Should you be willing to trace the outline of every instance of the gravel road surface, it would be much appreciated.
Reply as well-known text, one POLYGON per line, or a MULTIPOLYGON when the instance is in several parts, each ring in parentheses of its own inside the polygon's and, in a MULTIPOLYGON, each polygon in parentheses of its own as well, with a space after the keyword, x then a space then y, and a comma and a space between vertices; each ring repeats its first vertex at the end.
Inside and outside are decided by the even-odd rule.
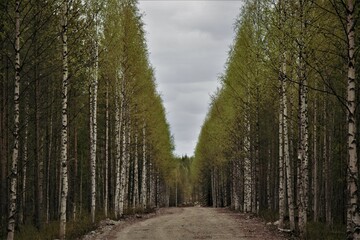
POLYGON ((269 240, 286 239, 275 231, 271 231, 266 227, 265 223, 256 218, 251 218, 247 215, 238 213, 233 213, 225 209, 220 209, 197 207, 190 207, 186 208, 171 208, 165 209, 161 215, 142 221, 140 221, 120 229, 114 229, 108 239, 129 240, 182 240, 203 239, 226 240, 253 239, 263 240, 264 239, 269 240))

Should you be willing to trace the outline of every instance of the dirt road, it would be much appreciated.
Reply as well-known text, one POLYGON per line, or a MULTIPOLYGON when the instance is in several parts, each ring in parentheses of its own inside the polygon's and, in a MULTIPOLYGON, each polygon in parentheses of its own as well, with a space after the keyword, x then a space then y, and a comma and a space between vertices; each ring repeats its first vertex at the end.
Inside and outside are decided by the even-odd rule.
POLYGON ((275 232, 267 229, 264 223, 256 219, 252 219, 243 214, 233 214, 228 211, 229 210, 197 207, 191 207, 187 208, 170 208, 165 210, 165 213, 159 216, 135 223, 124 228, 112 231, 110 239, 127 240, 143 240, 147 239, 156 240, 180 240, 203 239, 230 240, 249 239, 264 239, 271 240, 284 239, 275 232))

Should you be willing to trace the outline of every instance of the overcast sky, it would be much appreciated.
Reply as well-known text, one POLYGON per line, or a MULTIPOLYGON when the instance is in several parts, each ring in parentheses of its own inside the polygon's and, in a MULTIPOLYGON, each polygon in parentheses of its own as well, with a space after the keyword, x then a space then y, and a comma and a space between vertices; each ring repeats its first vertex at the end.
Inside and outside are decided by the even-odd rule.
POLYGON ((154 68, 159 91, 162 96, 167 115, 167 119, 171 127, 171 132, 174 136, 176 148, 175 154, 179 156, 184 155, 192 156, 202 124, 206 115, 210 101, 210 95, 214 93, 219 84, 218 77, 223 72, 229 48, 234 38, 234 23, 240 11, 241 1, 189 1, 161 0, 156 1, 148 0, 140 0, 139 8, 144 15, 145 29, 147 33, 146 37, 150 54, 150 60, 154 68))

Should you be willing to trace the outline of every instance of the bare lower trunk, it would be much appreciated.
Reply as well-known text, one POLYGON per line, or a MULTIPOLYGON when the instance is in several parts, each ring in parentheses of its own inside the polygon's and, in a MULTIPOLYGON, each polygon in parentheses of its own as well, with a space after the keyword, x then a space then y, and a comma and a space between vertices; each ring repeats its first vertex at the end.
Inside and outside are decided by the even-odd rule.
POLYGON ((238 179, 239 168, 238 170, 239 167, 237 162, 234 158, 233 163, 233 182, 232 180, 233 188, 233 196, 234 208, 235 210, 239 210, 240 206, 239 205, 238 186, 239 177, 238 179))
POLYGON ((131 160, 131 153, 130 155, 131 147, 130 149, 131 143, 131 124, 129 111, 131 111, 128 108, 128 116, 129 122, 127 128, 127 137, 126 135, 127 140, 126 144, 127 148, 126 157, 126 162, 125 187, 125 193, 124 206, 125 204, 126 208, 129 208, 129 190, 131 186, 130 184, 131 182, 130 174, 131 160))
POLYGON ((280 103, 279 124, 279 228, 284 228, 284 219, 286 211, 285 192, 285 175, 284 162, 283 137, 283 122, 284 118, 283 113, 283 89, 282 84, 281 82, 280 93, 280 103))
POLYGON ((314 214, 313 218, 314 222, 317 222, 319 218, 319 198, 318 200, 319 194, 319 189, 318 180, 319 182, 318 175, 318 168, 317 141, 317 102, 315 99, 314 108, 314 119, 313 138, 313 174, 312 178, 313 190, 313 210, 314 214))
POLYGON ((215 178, 215 168, 213 167, 211 171, 211 178, 212 194, 212 204, 214 208, 217 206, 217 205, 216 200, 217 202, 216 196, 216 192, 215 183, 216 185, 215 178))
POLYGON ((60 177, 61 181, 60 212, 60 225, 59 236, 61 240, 65 239, 66 231, 66 218, 67 206, 68 184, 67 161, 67 147, 68 143, 67 136, 67 130, 68 126, 67 117, 67 107, 68 95, 67 91, 68 83, 68 60, 67 37, 67 19, 68 9, 67 2, 63 2, 62 36, 63 50, 62 54, 63 62, 63 70, 62 93, 62 118, 61 141, 61 173, 60 177))
MULTIPOLYGON (((283 100, 282 101, 283 107, 282 112, 283 110, 283 134, 284 154, 285 172, 284 177, 286 178, 287 194, 287 201, 289 210, 290 230, 295 231, 295 212, 293 188, 293 180, 292 182, 293 177, 290 159, 288 125, 288 107, 286 91, 286 62, 284 62, 282 72, 282 96, 283 100)), ((284 55, 284 61, 285 61, 286 57, 284 55)))
POLYGON ((8 225, 7 232, 8 230, 7 239, 10 240, 14 239, 15 223, 16 218, 15 215, 16 213, 17 191, 18 167, 17 169, 19 154, 19 127, 20 111, 19 107, 20 103, 20 1, 18 0, 16 1, 15 18, 15 69, 14 104, 14 132, 13 130, 14 141, 12 157, 12 161, 10 179, 10 185, 9 206, 8 225))
POLYGON ((153 171, 152 160, 149 156, 148 161, 149 165, 148 166, 148 181, 149 181, 148 185, 149 189, 148 193, 148 204, 150 208, 153 208, 153 196, 154 192, 153 179, 153 171))
MULTIPOLYGON (((8 72, 8 65, 9 60, 6 58, 6 64, 5 76, 0 76, 1 82, 1 90, 2 98, 0 98, 0 130, 1 128, 0 137, 0 170, 1 168, 0 189, 1 193, 0 200, 0 214, 5 218, 9 209, 8 208, 9 193, 8 190, 8 134, 9 130, 8 125, 8 108, 7 104, 8 94, 8 82, 9 80, 7 72, 8 72)), ((1 60, 6 57, 2 56, 1 60)))
MULTIPOLYGON (((178 205, 178 170, 176 169, 175 185, 175 207, 179 206, 178 205)), ((212 188, 213 190, 214 189, 213 182, 212 180, 212 188)), ((213 195, 214 197, 214 192, 212 189, 212 197, 213 195)), ((214 208, 214 203, 213 206, 214 208)), ((213 174, 211 175, 213 176, 213 174)), ((213 177, 211 178, 213 179, 213 177)))
POLYGON ((73 219, 75 222, 77 215, 77 197, 79 189, 78 184, 78 149, 77 151, 78 145, 78 137, 77 128, 75 124, 74 129, 74 174, 73 178, 75 179, 73 182, 73 209, 72 211, 73 219))
POLYGON ((347 5, 347 28, 348 50, 348 71, 347 94, 347 108, 348 142, 348 156, 347 179, 347 192, 348 196, 347 215, 347 235, 348 239, 360 239, 360 215, 358 185, 358 166, 357 151, 356 134, 357 134, 355 113, 356 109, 356 80, 355 76, 356 72, 355 67, 355 31, 354 8, 354 0, 348 0, 347 5))
MULTIPOLYGON (((40 232, 42 226, 43 198, 43 157, 41 153, 42 147, 41 148, 40 123, 40 109, 39 105, 40 91, 40 85, 38 73, 38 64, 37 60, 38 54, 36 38, 36 33, 34 33, 34 44, 33 42, 34 47, 35 63, 34 69, 35 87, 34 108, 35 114, 35 121, 34 128, 35 126, 34 132, 35 130, 34 139, 35 144, 34 153, 34 198, 35 196, 34 207, 35 211, 34 218, 34 224, 40 232)), ((37 20, 35 16, 35 23, 37 20)))
MULTIPOLYGON (((325 176, 324 174, 325 180, 325 217, 327 225, 331 226, 332 224, 332 204, 331 206, 332 200, 332 187, 331 160, 331 134, 330 132, 324 136, 328 135, 327 140, 325 137, 324 141, 327 141, 327 146, 328 146, 326 154, 323 155, 327 157, 324 160, 325 172, 325 176)), ((326 146, 326 142, 324 142, 324 146, 326 146)))
POLYGON ((126 178, 127 158, 127 150, 128 152, 126 141, 127 143, 126 136, 127 138, 126 129, 128 123, 124 120, 124 123, 122 127, 123 146, 122 151, 122 159, 120 175, 120 185, 119 212, 120 217, 123 216, 124 212, 124 206, 125 192, 126 182, 125 184, 126 178))
MULTIPOLYGON (((96 38, 95 41, 95 62, 94 71, 91 82, 90 87, 90 115, 90 154, 91 180, 91 217, 93 224, 95 221, 96 197, 96 161, 97 139, 97 100, 98 78, 98 43, 96 38)), ((97 28, 96 31, 97 33, 97 28)))
MULTIPOLYGON (((289 184, 291 181, 290 175, 289 152, 288 131, 287 118, 287 107, 286 88, 285 84, 286 72, 286 50, 284 47, 283 39, 280 39, 280 50, 281 48, 280 57, 279 82, 280 82, 279 92, 280 98, 279 123, 279 228, 283 229, 285 225, 284 223, 284 219, 286 212, 286 201, 287 199, 289 204, 291 201, 289 197, 286 193, 290 188, 290 197, 291 195, 291 183, 289 184), (288 197, 286 200, 286 195, 288 197), (286 186, 288 187, 286 190, 286 186)), ((278 3, 279 5, 279 14, 280 30, 284 32, 284 26, 286 22, 286 18, 285 15, 286 11, 285 2, 280 0, 278 3)), ((281 35, 284 37, 284 34, 281 35)))
MULTIPOLYGON (((48 225, 50 218, 50 184, 51 178, 50 173, 50 169, 52 161, 51 162, 52 156, 53 136, 53 120, 52 122, 53 116, 53 106, 51 106, 50 109, 50 117, 49 121, 50 127, 48 135, 48 139, 47 144, 48 142, 47 151, 47 165, 46 174, 47 178, 46 185, 46 222, 48 225)), ((51 96, 51 100, 53 99, 54 93, 52 93, 51 96)))
POLYGON ((108 171, 109 159, 109 84, 107 79, 106 86, 106 104, 105 123, 105 181, 104 186, 105 184, 104 195, 104 213, 106 218, 108 215, 108 198, 109 192, 108 194, 109 178, 108 180, 109 175, 108 171))
POLYGON ((244 149, 245 153, 244 164, 244 211, 247 212, 251 212, 252 200, 252 180, 253 182, 251 171, 250 149, 251 145, 250 144, 250 127, 249 116, 246 116, 247 133, 246 134, 244 141, 244 149))
POLYGON ((136 129, 135 136, 135 151, 134 168, 134 193, 133 202, 133 206, 134 210, 138 205, 139 201, 139 186, 138 179, 139 181, 138 170, 138 133, 136 129))
POLYGON ((25 105, 24 132, 23 151, 22 172, 22 191, 21 189, 22 194, 19 212, 19 223, 23 224, 25 223, 24 214, 26 207, 26 191, 27 175, 28 155, 28 121, 29 121, 28 117, 29 111, 28 100, 25 96, 25 105))
POLYGON ((159 172, 157 169, 156 174, 156 185, 155 183, 156 187, 156 207, 159 208, 160 206, 160 185, 159 172))
POLYGON ((121 110, 119 106, 120 96, 119 98, 119 94, 117 91, 117 96, 115 99, 115 145, 116 149, 115 160, 115 191, 114 208, 115 216, 119 218, 120 212, 119 206, 120 196, 120 173, 121 153, 121 136, 122 122, 121 118, 122 118, 121 110))
MULTIPOLYGON (((271 175, 271 163, 272 159, 269 159, 268 162, 267 166, 266 183, 266 189, 267 197, 266 195, 267 201, 267 205, 268 209, 273 210, 272 194, 271 183, 272 180, 271 175)), ((269 148, 269 152, 268 156, 270 157, 271 156, 271 152, 269 148)))
POLYGON ((153 208, 155 207, 156 188, 156 172, 154 166, 152 162, 152 159, 149 160, 150 180, 150 207, 153 208))
POLYGON ((306 31, 305 2, 304 0, 300 0, 300 15, 301 27, 300 31, 299 52, 299 64, 298 68, 299 76, 299 96, 300 100, 299 104, 300 118, 300 146, 298 154, 299 160, 299 170, 300 182, 298 183, 299 191, 299 207, 298 205, 299 213, 299 226, 300 236, 304 238, 306 235, 307 215, 308 209, 308 200, 309 180, 308 171, 309 173, 308 164, 308 115, 307 94, 308 90, 307 83, 307 78, 305 60, 306 62, 305 42, 304 42, 306 31))
POLYGON ((147 163, 146 162, 146 126, 144 122, 143 129, 143 158, 142 171, 142 175, 141 192, 141 197, 142 205, 143 209, 146 209, 147 204, 146 203, 147 196, 146 191, 147 191, 146 186, 146 180, 147 182, 146 175, 147 177, 146 167, 147 163))

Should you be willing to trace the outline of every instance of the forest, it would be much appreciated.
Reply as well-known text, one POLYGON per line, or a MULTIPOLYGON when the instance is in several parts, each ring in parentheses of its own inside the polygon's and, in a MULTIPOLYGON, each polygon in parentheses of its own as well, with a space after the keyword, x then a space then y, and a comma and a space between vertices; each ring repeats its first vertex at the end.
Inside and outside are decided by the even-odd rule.
POLYGON ((107 218, 119 220, 128 215, 153 212, 156 208, 199 204, 216 208, 227 207, 233 210, 277 221, 277 229, 303 239, 360 239, 359 178, 358 152, 359 102, 357 78, 359 70, 359 27, 360 5, 354 0, 246 0, 234 25, 235 37, 229 51, 224 71, 219 78, 220 86, 213 96, 192 157, 174 155, 175 146, 161 96, 157 89, 155 69, 150 62, 143 19, 136 0, 14 0, 0 1, 0 239, 75 239, 92 230, 98 221, 107 218))
POLYGON ((161 97, 157 91, 154 71, 149 59, 142 19, 136 1, 115 1, 77 0, 69 1, 51 0, 47 1, 25 0, 1 1, 0 16, 1 29, 0 38, 0 146, 1 178, 0 211, 1 239, 45 239, 73 239, 93 223, 107 217, 117 219, 126 214, 149 211, 157 206, 169 206, 169 189, 173 184, 172 177, 177 165, 172 152, 174 147, 161 97))
POLYGON ((303 239, 310 238, 313 233, 318 234, 313 239, 360 239, 360 229, 358 144, 359 113, 358 109, 359 35, 359 5, 359 1, 325 0, 307 0, 289 1, 253 0, 246 2, 235 27, 236 36, 229 52, 225 69, 220 78, 221 86, 214 95, 197 144, 192 168, 196 189, 201 194, 197 197, 209 205, 216 207, 230 206, 236 210, 263 215, 275 214, 274 218, 279 220, 279 230, 296 232, 303 239), (337 238, 329 234, 340 232, 337 238))

